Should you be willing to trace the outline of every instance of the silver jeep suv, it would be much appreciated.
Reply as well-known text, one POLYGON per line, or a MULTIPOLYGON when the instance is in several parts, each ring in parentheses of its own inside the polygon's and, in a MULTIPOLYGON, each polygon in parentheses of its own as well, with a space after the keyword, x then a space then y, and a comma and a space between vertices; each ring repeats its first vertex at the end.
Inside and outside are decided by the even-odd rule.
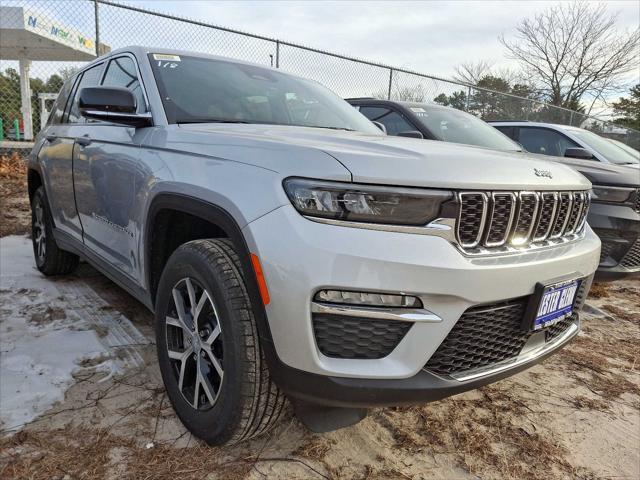
POLYGON ((600 242, 585 222, 591 183, 568 167, 481 148, 383 135, 370 121, 320 84, 257 65, 192 53, 133 47, 117 50, 90 63, 64 85, 46 128, 39 135, 29 161, 28 183, 33 213, 33 241, 36 266, 46 275, 69 273, 82 257, 155 312, 158 361, 169 397, 181 421, 196 435, 213 444, 237 442, 266 431, 278 419, 288 397, 301 421, 317 432, 360 421, 369 406, 428 402, 489 383, 529 367, 563 345, 579 332, 579 313, 598 263, 600 242))

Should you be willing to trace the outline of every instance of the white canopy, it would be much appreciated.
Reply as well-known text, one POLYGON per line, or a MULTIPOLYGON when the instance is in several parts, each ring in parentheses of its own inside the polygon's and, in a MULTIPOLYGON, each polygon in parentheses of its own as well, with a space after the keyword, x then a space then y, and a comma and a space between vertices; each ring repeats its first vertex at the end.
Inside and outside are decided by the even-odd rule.
MULTIPOLYGON (((22 108, 25 140, 33 139, 29 79, 29 67, 31 61, 87 61, 96 57, 96 51, 95 40, 71 28, 49 19, 35 11, 21 7, 1 7, 0 8, 0 60, 18 60, 20 64, 20 73, 22 108)), ((100 54, 108 52, 110 47, 100 44, 100 54)))

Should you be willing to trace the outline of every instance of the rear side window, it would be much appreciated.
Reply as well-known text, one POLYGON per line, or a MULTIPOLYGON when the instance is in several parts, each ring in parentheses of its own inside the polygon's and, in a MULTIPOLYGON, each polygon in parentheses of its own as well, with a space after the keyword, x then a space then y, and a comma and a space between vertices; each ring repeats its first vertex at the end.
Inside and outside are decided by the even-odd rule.
POLYGON ((572 148, 579 147, 577 144, 558 132, 549 129, 530 127, 519 127, 519 141, 526 150, 532 153, 563 157, 567 148, 572 148))
POLYGON ((82 76, 78 82, 73 95, 73 100, 68 114, 67 121, 69 123, 86 123, 88 120, 81 116, 79 111, 78 104, 79 93, 82 88, 96 86, 99 84, 101 69, 102 71, 102 64, 99 64, 83 72, 82 76))
POLYGON ((141 113, 146 111, 146 106, 144 96, 137 72, 136 66, 132 58, 125 56, 111 60, 108 65, 102 84, 103 86, 120 87, 129 89, 135 96, 137 103, 137 112, 141 113))
POLYGON ((404 117, 397 112, 384 107, 366 107, 364 106, 360 108, 360 112, 372 121, 376 121, 381 123, 385 126, 388 135, 396 135, 401 132, 411 131, 416 130, 416 127, 408 122, 404 117))
POLYGON ((53 125, 62 123, 62 120, 66 104, 72 88, 73 84, 73 79, 68 79, 63 85, 60 92, 52 107, 51 113, 48 120, 47 125, 53 125))
POLYGON ((494 129, 495 128, 505 135, 512 139, 515 139, 515 136, 514 127, 510 126, 494 126, 494 129))

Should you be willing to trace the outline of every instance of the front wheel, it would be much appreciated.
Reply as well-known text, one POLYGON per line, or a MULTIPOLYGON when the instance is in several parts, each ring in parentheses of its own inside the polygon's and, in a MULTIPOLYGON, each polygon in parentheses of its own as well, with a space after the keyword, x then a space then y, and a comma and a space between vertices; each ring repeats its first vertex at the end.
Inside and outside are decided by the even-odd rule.
POLYGON ((179 418, 192 433, 211 444, 236 443, 264 433, 275 424, 285 406, 285 398, 270 378, 267 366, 260 347, 254 315, 248 295, 237 254, 228 241, 212 239, 188 242, 177 249, 167 262, 158 287, 156 306, 156 340, 160 368, 168 395, 179 418))

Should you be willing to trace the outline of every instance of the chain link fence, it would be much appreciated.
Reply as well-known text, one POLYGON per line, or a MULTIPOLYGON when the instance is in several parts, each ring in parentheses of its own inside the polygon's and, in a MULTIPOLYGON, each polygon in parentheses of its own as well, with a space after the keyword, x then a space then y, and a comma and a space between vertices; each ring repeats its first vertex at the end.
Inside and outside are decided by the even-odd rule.
POLYGON ((528 120, 579 126, 622 141, 635 148, 640 148, 640 133, 591 116, 532 100, 389 66, 348 57, 279 40, 251 34, 105 0, 2 0, 0 23, 0 140, 29 140, 41 129, 62 82, 99 53, 134 44, 149 47, 173 48, 231 57, 279 68, 291 73, 318 81, 344 97, 370 97, 429 102, 433 101, 469 112, 485 120, 528 120))

